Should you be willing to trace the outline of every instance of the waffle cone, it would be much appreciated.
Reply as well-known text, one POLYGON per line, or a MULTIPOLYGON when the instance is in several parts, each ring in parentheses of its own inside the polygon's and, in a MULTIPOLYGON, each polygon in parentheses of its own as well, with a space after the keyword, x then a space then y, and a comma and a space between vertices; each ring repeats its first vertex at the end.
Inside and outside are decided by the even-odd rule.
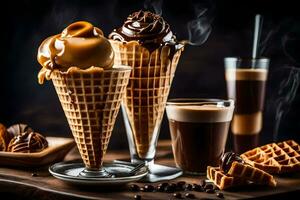
POLYGON ((124 44, 117 41, 110 40, 110 41, 115 52, 115 63, 117 64, 128 65, 132 67, 132 70, 124 101, 125 110, 126 110, 132 130, 137 153, 140 158, 145 158, 147 155, 151 146, 156 142, 158 129, 162 120, 168 95, 174 75, 182 50, 179 50, 173 53, 170 46, 164 46, 159 48, 152 52, 143 47, 136 42, 131 42, 124 44))
POLYGON ((70 127, 80 153, 86 167, 90 169, 99 169, 102 164, 113 128, 127 84, 130 73, 129 68, 123 68, 119 68, 110 70, 92 70, 88 71, 84 70, 76 70, 71 73, 64 74, 58 71, 54 71, 51 75, 52 80, 70 127))

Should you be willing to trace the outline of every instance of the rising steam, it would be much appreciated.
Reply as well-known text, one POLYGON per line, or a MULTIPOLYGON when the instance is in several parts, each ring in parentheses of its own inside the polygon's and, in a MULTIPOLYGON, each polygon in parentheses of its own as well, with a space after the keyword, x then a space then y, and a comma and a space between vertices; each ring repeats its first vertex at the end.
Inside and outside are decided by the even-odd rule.
POLYGON ((202 45, 208 38, 212 30, 211 24, 213 20, 213 19, 208 12, 208 8, 205 8, 198 4, 198 5, 195 6, 195 12, 196 18, 192 20, 187 23, 187 28, 189 37, 188 41, 183 41, 186 43, 192 45, 202 45))
POLYGON ((163 0, 145 0, 144 3, 144 8, 148 10, 153 10, 154 12, 155 13, 159 15, 162 15, 162 6, 163 0))
POLYGON ((293 67, 289 67, 285 69, 290 71, 287 77, 281 81, 279 87, 277 95, 275 102, 276 107, 275 116, 275 123, 273 133, 273 140, 277 142, 278 138, 280 124, 283 118, 289 111, 291 104, 293 101, 296 95, 297 91, 299 87, 300 79, 300 69, 298 68, 293 67))

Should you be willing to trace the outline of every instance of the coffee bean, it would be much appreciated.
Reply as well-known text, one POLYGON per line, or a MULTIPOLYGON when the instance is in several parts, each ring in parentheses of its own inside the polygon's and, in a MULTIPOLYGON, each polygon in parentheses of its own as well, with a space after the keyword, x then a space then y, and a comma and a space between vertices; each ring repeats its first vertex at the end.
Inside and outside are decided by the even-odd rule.
POLYGON ((212 189, 206 189, 205 192, 208 193, 213 193, 216 192, 212 189))
POLYGON ((204 191, 202 187, 201 186, 197 184, 193 184, 192 186, 192 190, 195 191, 201 192, 204 191))
POLYGON ((157 186, 156 189, 158 192, 163 192, 165 188, 161 186, 157 186))
POLYGON ((206 183, 206 180, 204 179, 200 179, 199 185, 202 187, 205 187, 206 183))
POLYGON ((192 185, 190 184, 186 184, 184 190, 187 191, 191 191, 192 189, 192 185))
POLYGON ((130 184, 130 188, 129 186, 130 191, 136 192, 140 190, 140 187, 137 185, 136 184, 132 184, 131 186, 130 184))
POLYGON ((146 192, 144 188, 145 187, 140 187, 140 191, 142 192, 146 192))
POLYGON ((205 190, 209 189, 213 189, 213 185, 211 184, 206 184, 204 187, 205 190))
POLYGON ((164 190, 165 192, 169 193, 173 193, 174 192, 176 188, 170 185, 169 185, 165 187, 164 190))
POLYGON ((177 190, 182 191, 180 190, 184 190, 184 187, 186 183, 185 181, 181 181, 177 182, 176 186, 177 184, 177 190))
POLYGON ((220 198, 224 198, 224 194, 220 192, 219 192, 215 195, 220 198))
POLYGON ((161 183, 157 186, 159 186, 164 188, 169 185, 168 183, 164 182, 165 183, 161 183))
POLYGON ((141 195, 135 195, 134 198, 136 200, 141 200, 142 199, 141 195))
POLYGON ((37 177, 38 175, 38 174, 34 172, 30 175, 33 177, 37 177))
POLYGON ((185 196, 187 198, 191 198, 191 199, 195 198, 195 195, 191 193, 186 193, 185 196))
POLYGON ((144 187, 144 191, 147 192, 153 192, 155 188, 154 187, 153 185, 145 185, 144 187))
POLYGON ((182 197, 181 193, 175 193, 174 192, 173 197, 180 199, 182 198, 182 197))

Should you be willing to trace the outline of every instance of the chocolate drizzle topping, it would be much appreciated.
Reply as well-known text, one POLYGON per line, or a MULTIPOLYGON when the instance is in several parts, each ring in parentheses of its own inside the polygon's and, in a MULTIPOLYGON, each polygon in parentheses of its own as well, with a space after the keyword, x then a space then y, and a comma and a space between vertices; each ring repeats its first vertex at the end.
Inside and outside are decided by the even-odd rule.
POLYGON ((135 12, 128 16, 122 27, 113 31, 109 36, 110 39, 126 43, 132 41, 136 41, 144 47, 151 53, 160 47, 167 45, 171 47, 170 55, 170 59, 172 59, 177 50, 184 46, 176 42, 176 38, 173 34, 168 23, 160 16, 156 14, 152 13, 148 11, 144 11, 140 10, 141 11, 135 12))
POLYGON ((228 173, 229 169, 230 169, 233 162, 236 161, 242 163, 244 163, 243 159, 237 154, 233 152, 227 152, 223 154, 220 160, 220 167, 222 171, 223 169, 223 172, 228 173))

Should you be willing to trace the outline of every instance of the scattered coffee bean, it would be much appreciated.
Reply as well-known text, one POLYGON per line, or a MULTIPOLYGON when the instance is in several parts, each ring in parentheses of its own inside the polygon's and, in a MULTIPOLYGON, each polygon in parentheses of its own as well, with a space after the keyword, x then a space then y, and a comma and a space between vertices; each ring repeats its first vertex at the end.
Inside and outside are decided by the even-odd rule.
POLYGON ((176 188, 173 186, 169 185, 165 187, 164 191, 168 193, 173 193, 174 192, 176 188))
POLYGON ((201 192, 204 191, 202 187, 201 186, 197 184, 193 184, 192 186, 192 190, 195 191, 201 192))
POLYGON ((206 183, 206 180, 205 179, 201 179, 199 183, 201 187, 205 187, 206 183))
POLYGON ((216 192, 212 189, 206 189, 205 192, 208 193, 213 193, 216 192))
POLYGON ((140 187, 140 191, 142 192, 146 192, 145 191, 144 187, 140 187))
POLYGON ((204 187, 205 190, 209 189, 213 189, 213 185, 211 184, 206 184, 204 187))
POLYGON ((169 185, 168 183, 164 182, 165 183, 161 183, 157 186, 159 186, 164 188, 169 185))
POLYGON ((154 187, 153 185, 145 185, 144 187, 144 191, 147 192, 153 192, 155 188, 154 187))
POLYGON ((135 195, 134 198, 136 200, 141 200, 142 199, 141 195, 135 195))
POLYGON ((187 191, 191 191, 192 189, 192 185, 190 184, 186 184, 184 190, 187 191))
POLYGON ((180 199, 182 198, 182 197, 181 193, 175 193, 174 192, 173 197, 180 199))
POLYGON ((34 172, 30 175, 33 177, 37 177, 39 175, 35 172, 34 172))
POLYGON ((191 193, 186 193, 185 196, 187 198, 191 198, 191 199, 195 198, 195 195, 191 193))
POLYGON ((135 192, 140 191, 140 187, 138 186, 139 185, 134 184, 130 185, 130 191, 135 192))
POLYGON ((161 186, 157 186, 156 189, 156 191, 161 192, 163 192, 165 188, 161 186))
POLYGON ((220 192, 219 192, 215 195, 220 198, 224 198, 224 194, 220 192))

